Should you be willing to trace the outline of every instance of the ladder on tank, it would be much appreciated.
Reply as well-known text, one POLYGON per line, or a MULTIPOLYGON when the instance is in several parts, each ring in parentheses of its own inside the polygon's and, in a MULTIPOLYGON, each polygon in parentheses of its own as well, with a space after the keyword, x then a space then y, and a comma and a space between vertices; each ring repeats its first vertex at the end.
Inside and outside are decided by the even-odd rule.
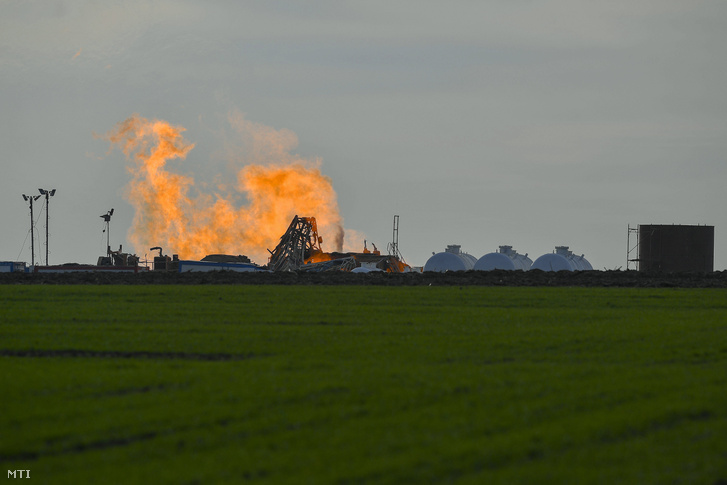
POLYGON ((627 240, 627 249, 626 270, 634 269, 639 270, 639 230, 638 226, 632 228, 630 224, 628 225, 627 240), (632 234, 636 241, 633 247, 631 244, 632 234), (635 258, 633 253, 636 252, 635 258), (634 267, 631 268, 632 263, 634 267))

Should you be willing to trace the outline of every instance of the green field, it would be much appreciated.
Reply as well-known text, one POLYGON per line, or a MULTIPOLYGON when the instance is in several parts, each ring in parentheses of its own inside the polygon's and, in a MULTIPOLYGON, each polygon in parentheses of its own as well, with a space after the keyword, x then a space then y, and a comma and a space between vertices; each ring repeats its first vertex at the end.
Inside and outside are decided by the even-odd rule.
POLYGON ((0 285, 0 461, 7 470, 29 470, 34 483, 65 484, 110 483, 214 484, 219 483, 363 484, 480 483, 727 484, 727 290, 440 287, 264 286, 80 286, 0 285))

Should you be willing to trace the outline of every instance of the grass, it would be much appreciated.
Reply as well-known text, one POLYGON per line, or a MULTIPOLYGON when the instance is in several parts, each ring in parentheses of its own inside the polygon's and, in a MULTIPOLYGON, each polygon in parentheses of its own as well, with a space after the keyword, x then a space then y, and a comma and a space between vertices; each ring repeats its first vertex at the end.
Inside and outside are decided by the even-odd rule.
POLYGON ((700 483, 714 485, 727 481, 727 290, 434 287, 167 286, 0 286, 0 460, 9 470, 25 469, 37 483, 329 483, 333 484, 476 483, 700 483))

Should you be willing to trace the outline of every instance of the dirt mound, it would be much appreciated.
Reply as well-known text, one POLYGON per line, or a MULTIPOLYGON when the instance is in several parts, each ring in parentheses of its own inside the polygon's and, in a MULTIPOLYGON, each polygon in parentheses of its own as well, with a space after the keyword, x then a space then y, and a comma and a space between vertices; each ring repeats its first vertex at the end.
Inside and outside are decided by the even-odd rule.
POLYGON ((727 288, 727 271, 707 273, 646 273, 635 271, 581 271, 577 272, 509 271, 496 270, 437 273, 417 273, 393 274, 376 272, 359 274, 338 272, 316 273, 276 272, 242 273, 227 271, 217 272, 175 273, 153 272, 135 274, 131 273, 120 273, 116 274, 99 272, 26 274, 20 273, 0 273, 0 284, 91 284, 95 285, 114 284, 201 284, 312 285, 371 285, 394 286, 509 286, 590 287, 669 287, 692 288, 727 288))

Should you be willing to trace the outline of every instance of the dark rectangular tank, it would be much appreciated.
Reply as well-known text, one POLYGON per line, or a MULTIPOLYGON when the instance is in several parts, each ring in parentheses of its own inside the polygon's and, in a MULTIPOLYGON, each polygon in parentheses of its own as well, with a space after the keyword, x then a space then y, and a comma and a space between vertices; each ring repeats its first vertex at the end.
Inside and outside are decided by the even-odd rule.
POLYGON ((639 271, 684 272, 712 272, 714 261, 714 226, 698 225, 638 225, 638 251, 639 271))

